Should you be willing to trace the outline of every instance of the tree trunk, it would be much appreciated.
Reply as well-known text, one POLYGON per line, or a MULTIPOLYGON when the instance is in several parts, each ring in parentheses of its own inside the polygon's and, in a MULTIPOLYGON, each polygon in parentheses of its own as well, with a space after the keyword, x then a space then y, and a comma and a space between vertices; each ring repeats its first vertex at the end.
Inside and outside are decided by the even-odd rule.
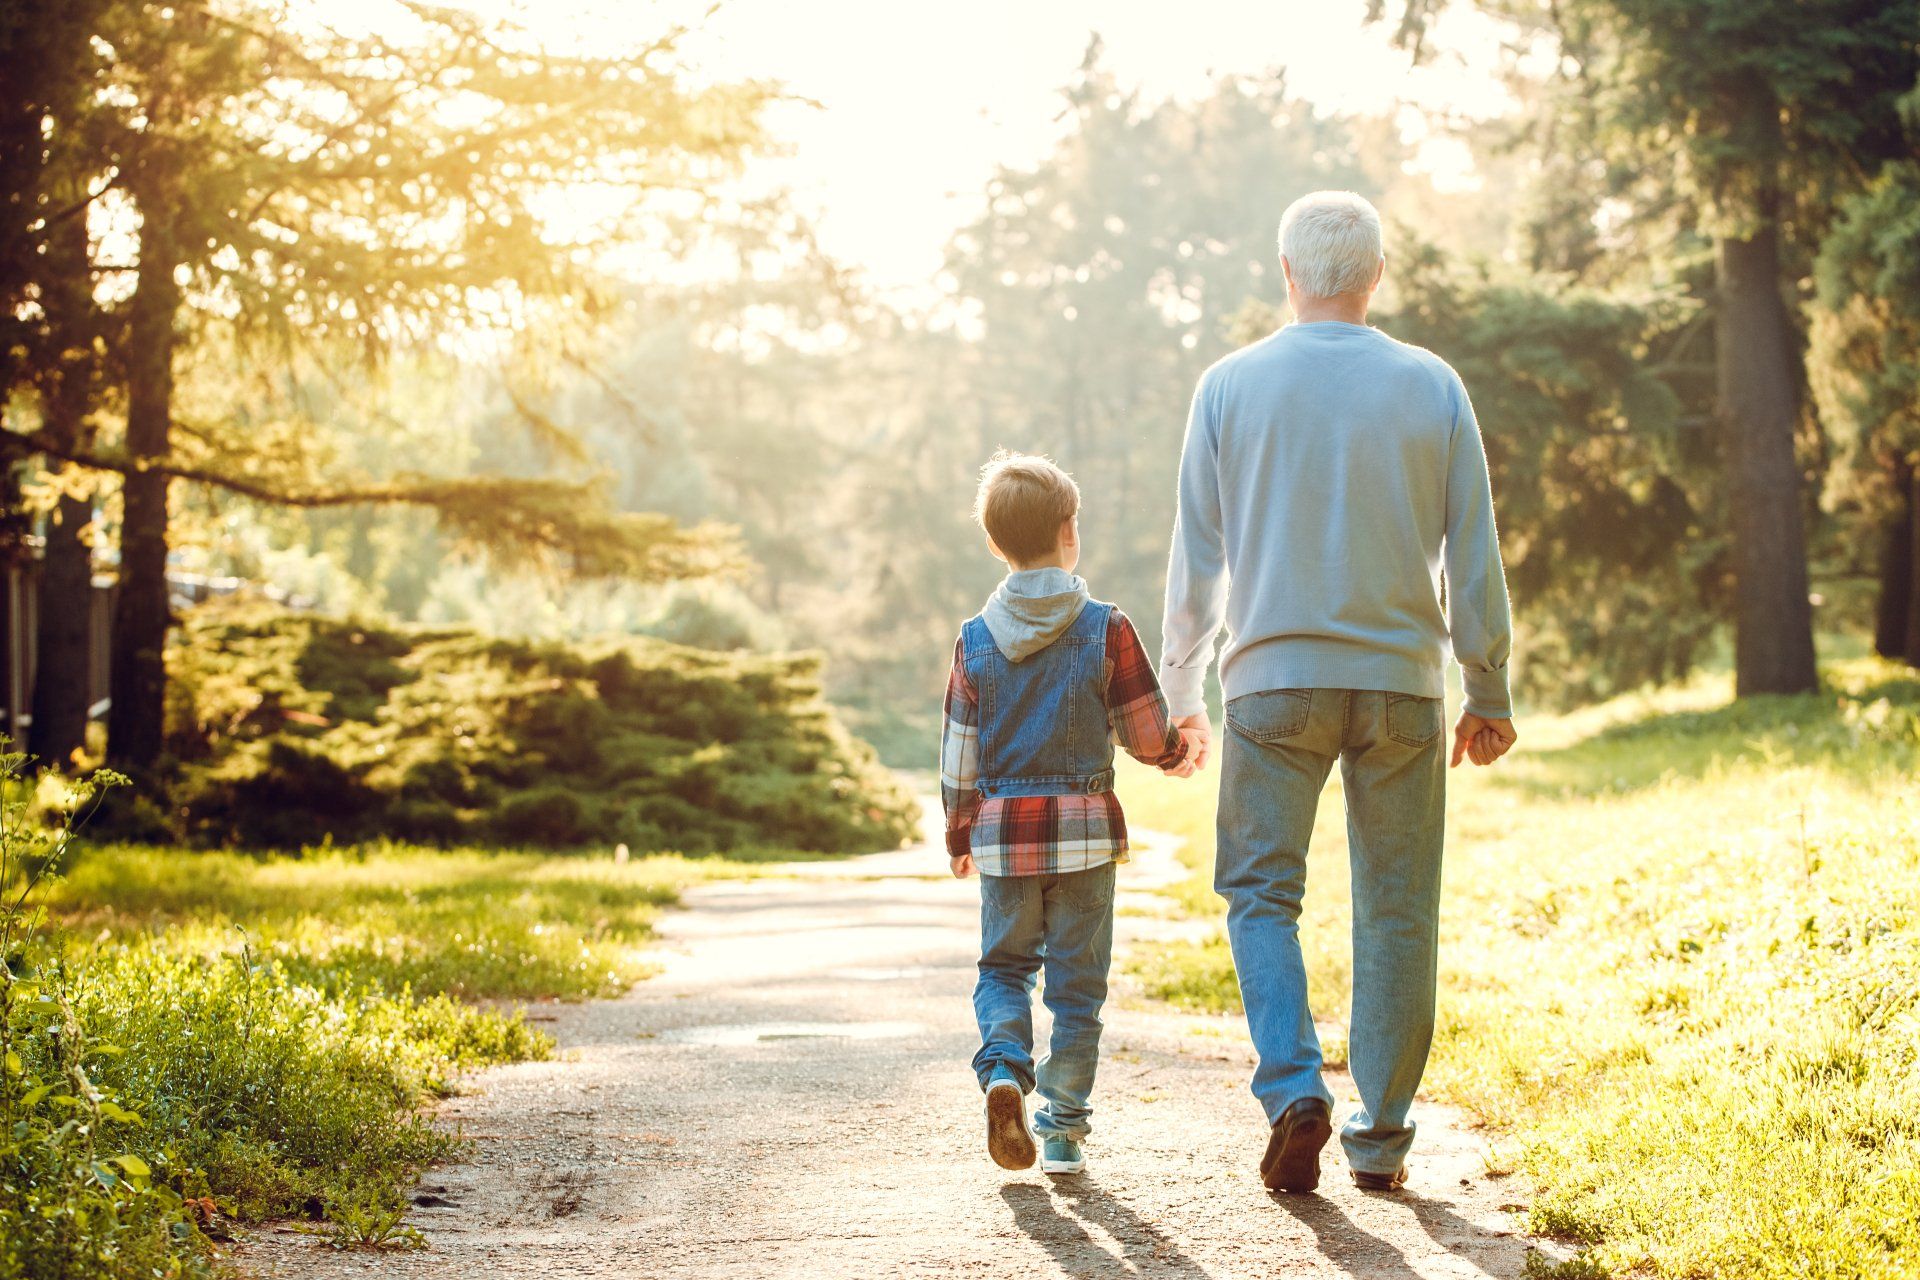
POLYGON ((1794 333, 1780 289, 1775 196, 1761 197, 1759 229, 1746 239, 1721 238, 1718 243, 1717 374, 1719 407, 1730 452, 1729 470, 1736 581, 1736 685, 1738 695, 1805 692, 1817 688, 1800 475, 1793 445, 1799 402, 1794 333))
POLYGON ((1914 644, 1920 611, 1915 610, 1916 586, 1920 586, 1920 528, 1916 526, 1920 479, 1912 460, 1903 458, 1894 464, 1891 477, 1896 513, 1887 525, 1880 560, 1880 582, 1875 621, 1875 652, 1885 657, 1903 659, 1920 666, 1920 647, 1914 644))
POLYGON ((1909 540, 1907 550, 1907 612, 1904 650, 1901 656, 1911 665, 1920 668, 1920 466, 1909 461, 1907 480, 1907 501, 1909 540))
POLYGON ((85 741, 89 704, 90 621, 92 613, 92 549, 83 539, 94 510, 89 499, 62 496, 48 522, 40 574, 36 653, 28 752, 45 766, 58 768, 68 766, 85 741))
MULTIPOLYGON (((113 621, 107 754, 111 763, 133 770, 146 770, 159 759, 163 742, 165 681, 164 648, 171 618, 167 573, 169 478, 157 472, 141 471, 125 477, 120 545, 119 592, 113 621)), ((164 457, 169 452, 174 324, 179 298, 171 256, 143 238, 137 288, 130 305, 126 375, 128 393, 126 447, 133 460, 164 457)), ((143 210, 148 229, 158 221, 157 211, 143 210)))
MULTIPOLYGON (((85 742, 91 686, 92 548, 84 539, 94 513, 91 499, 62 495, 47 522, 40 570, 28 753, 45 767, 67 767, 85 742)), ((40 376, 43 431, 60 445, 72 446, 88 442, 97 368, 93 342, 98 318, 94 310, 87 229, 83 218, 73 217, 55 227, 45 259, 47 280, 42 296, 49 322, 51 365, 40 376)))

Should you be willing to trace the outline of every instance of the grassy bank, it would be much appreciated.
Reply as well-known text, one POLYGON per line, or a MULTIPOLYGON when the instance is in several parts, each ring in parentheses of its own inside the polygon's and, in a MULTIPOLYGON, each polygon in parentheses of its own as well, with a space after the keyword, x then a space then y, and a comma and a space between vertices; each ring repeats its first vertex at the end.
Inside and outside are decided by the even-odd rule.
MULTIPOLYGON (((1428 1087, 1509 1131, 1517 1161, 1537 1185, 1530 1226, 1589 1245, 1582 1267, 1594 1274, 1879 1277, 1920 1274, 1920 681, 1909 671, 1864 661, 1831 667, 1825 695, 1730 704, 1726 682, 1713 679, 1560 717, 1523 720, 1524 747, 1496 769, 1453 773, 1439 1024, 1428 1087)), ((1316 1009, 1326 1019, 1344 1015, 1350 943, 1344 820, 1336 781, 1322 800, 1302 927, 1316 1009)), ((1211 913, 1212 789, 1144 775, 1127 779, 1133 821, 1184 836, 1195 877, 1177 891, 1188 908, 1211 913)), ((1238 1008, 1230 957, 1222 939, 1139 957, 1134 966, 1155 995, 1196 1009, 1238 1008)))
POLYGON ((753 864, 722 859, 553 857, 384 845, 273 859, 120 846, 84 852, 65 879, 42 890, 49 926, 13 963, 2 1102, 11 1131, 0 1136, 0 1276, 193 1276, 215 1266, 209 1242, 229 1219, 306 1218, 342 1244, 416 1245, 402 1221, 405 1186, 425 1164, 457 1154, 459 1138, 434 1129, 420 1108, 468 1068, 546 1056, 553 1043, 504 1001, 612 995, 647 973, 641 946, 658 914, 690 880, 754 873, 753 864))

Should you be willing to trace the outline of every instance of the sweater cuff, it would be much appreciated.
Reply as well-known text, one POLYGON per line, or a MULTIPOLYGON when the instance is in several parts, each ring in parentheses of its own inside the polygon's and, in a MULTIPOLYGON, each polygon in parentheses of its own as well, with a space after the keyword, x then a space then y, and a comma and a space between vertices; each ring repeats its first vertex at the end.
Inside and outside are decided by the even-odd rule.
POLYGON ((1205 713, 1204 687, 1207 668, 1186 668, 1163 664, 1160 670, 1160 679, 1163 693, 1167 701, 1170 717, 1176 720, 1205 713))
POLYGON ((1462 668, 1462 681, 1464 697, 1464 708, 1468 713, 1488 719, 1511 719, 1512 707, 1507 672, 1505 666, 1491 671, 1480 671, 1462 668))

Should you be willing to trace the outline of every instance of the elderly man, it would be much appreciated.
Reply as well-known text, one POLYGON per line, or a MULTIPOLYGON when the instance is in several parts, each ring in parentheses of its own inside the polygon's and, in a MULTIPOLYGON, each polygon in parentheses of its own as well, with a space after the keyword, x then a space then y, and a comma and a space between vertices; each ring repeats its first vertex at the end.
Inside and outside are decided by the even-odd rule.
POLYGON ((1226 708, 1215 888, 1227 900, 1230 941, 1258 1063, 1252 1087, 1272 1128, 1260 1172, 1269 1189, 1302 1192, 1318 1187, 1320 1152, 1331 1134, 1331 1108, 1297 932, 1316 804, 1336 757, 1341 764, 1348 819, 1354 923, 1349 1061, 1362 1103, 1341 1131, 1352 1174, 1363 1189, 1390 1191, 1403 1184, 1414 1127, 1408 1116, 1433 1036, 1445 779, 1442 702, 1447 644, 1463 670, 1465 706, 1453 733, 1452 763, 1490 764, 1515 743, 1506 674, 1511 628, 1483 443, 1462 381, 1443 360, 1366 325, 1369 303, 1385 269, 1379 214, 1364 198, 1325 191, 1302 197, 1284 213, 1279 242, 1294 322, 1209 368, 1194 395, 1183 454, 1165 612, 1162 681, 1177 723, 1212 741, 1202 688, 1223 620, 1228 632, 1220 663, 1226 708))

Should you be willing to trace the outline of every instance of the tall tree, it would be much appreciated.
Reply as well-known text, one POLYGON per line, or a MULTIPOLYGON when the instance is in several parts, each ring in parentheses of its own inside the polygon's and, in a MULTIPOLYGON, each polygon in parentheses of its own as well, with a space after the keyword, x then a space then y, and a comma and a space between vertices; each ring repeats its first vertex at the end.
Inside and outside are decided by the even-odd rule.
POLYGON ((671 570, 703 552, 660 519, 612 516, 583 484, 499 479, 313 483, 311 469, 277 473, 241 448, 194 465, 182 460, 176 429, 176 357, 194 329, 223 328, 236 344, 377 358, 395 343, 477 326, 508 327, 594 313, 598 294, 592 249, 648 232, 648 190, 699 188, 757 142, 760 86, 687 87, 669 63, 677 32, 641 51, 556 55, 515 25, 397 0, 350 33, 326 25, 323 6, 303 0, 192 0, 164 5, 127 2, 111 6, 91 35, 93 88, 71 130, 98 141, 99 189, 122 193, 138 223, 118 366, 125 387, 126 429, 120 449, 77 448, 44 429, 16 433, 16 443, 122 475, 121 586, 114 627, 110 756, 128 766, 152 764, 162 741, 170 480, 181 476, 300 506, 397 500, 433 505, 460 533, 548 545, 582 565, 671 570), (627 193, 623 207, 596 225, 557 230, 546 213, 561 195, 580 190, 627 193))
MULTIPOLYGON (((67 467, 49 474, 54 492, 43 518, 28 751, 37 760, 65 766, 84 745, 92 695, 90 630, 92 617, 94 479, 77 468, 67 467)), ((44 323, 39 332, 42 349, 32 362, 31 377, 44 434, 72 450, 90 445, 101 374, 102 314, 92 295, 87 227, 80 218, 70 218, 51 229, 43 256, 49 267, 38 291, 44 323)))
MULTIPOLYGON (((1841 465, 1835 476, 1836 498, 1866 515, 1870 527, 1877 526, 1879 589, 1875 614, 1875 646, 1878 653, 1920 666, 1920 161, 1892 161, 1867 190, 1852 199, 1823 245, 1817 267, 1818 292, 1812 331, 1812 385, 1825 422, 1840 442, 1841 465)), ((1920 136, 1920 93, 1907 97, 1906 113, 1920 136)))
MULTIPOLYGON (((98 177, 71 125, 87 112, 92 92, 90 37, 110 0, 19 0, 0 9, 0 413, 9 421, 31 406, 46 433, 73 446, 84 441, 100 378, 100 312, 93 297, 87 213, 98 177)), ((44 526, 35 679, 28 750, 40 758, 65 761, 83 741, 87 715, 89 649, 85 641, 93 563, 85 534, 93 515, 91 499, 73 473, 62 476, 44 526)), ((24 565, 31 555, 19 539, 31 522, 10 479, 0 517, 5 558, 24 565)), ((0 466, 16 471, 16 450, 0 449, 0 466)))
MULTIPOLYGON (((1678 185, 1696 200, 1716 246, 1715 348, 1733 538, 1737 683, 1740 693, 1797 692, 1816 686, 1807 568, 1803 474, 1794 442, 1802 417, 1803 343, 1784 285, 1789 259, 1808 260, 1837 199, 1861 185, 1883 158, 1902 146, 1893 101, 1914 83, 1920 6, 1876 0, 1483 0, 1482 6, 1550 29, 1578 68, 1566 104, 1596 148, 1626 165, 1673 158, 1678 185)), ((1446 0, 1408 0, 1401 14, 1401 37, 1414 41, 1446 0)))
MULTIPOLYGON (((1101 61, 1097 40, 1065 93, 1072 129, 1044 164, 995 174, 984 215, 960 231, 949 248, 948 273, 981 329, 971 357, 967 414, 935 447, 952 458, 947 482, 963 495, 972 473, 998 445, 1052 454, 1081 480, 1090 498, 1084 522, 1090 578, 1157 586, 1164 570, 1173 499, 1171 476, 1193 381, 1228 345, 1228 322, 1250 296, 1278 303, 1285 295, 1274 246, 1278 218, 1292 198, 1318 187, 1339 187, 1377 195, 1400 158, 1392 137, 1372 136, 1365 123, 1321 114, 1288 94, 1281 75, 1223 78, 1197 101, 1150 102, 1123 87, 1101 61)), ((970 573, 956 583, 968 598, 981 583, 970 573)), ((1144 617, 1143 631, 1157 632, 1157 617, 1144 617)))
POLYGON ((28 373, 46 319, 37 298, 43 268, 40 259, 50 227, 73 219, 85 206, 59 200, 54 121, 72 119, 90 91, 88 39, 107 0, 12 0, 0 10, 0 408, 5 408, 18 381, 28 373))

